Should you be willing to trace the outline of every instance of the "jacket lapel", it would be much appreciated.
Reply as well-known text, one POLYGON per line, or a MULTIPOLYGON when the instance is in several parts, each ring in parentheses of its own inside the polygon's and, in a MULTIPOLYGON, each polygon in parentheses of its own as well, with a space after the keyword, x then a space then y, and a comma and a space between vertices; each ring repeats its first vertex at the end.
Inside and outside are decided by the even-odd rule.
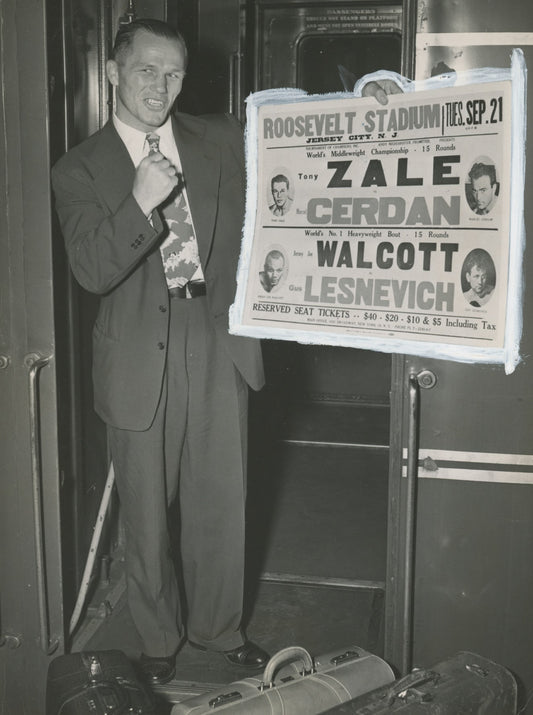
POLYGON ((184 121, 178 116, 174 117, 173 126, 175 138, 179 153, 192 216, 201 259, 204 266, 207 262, 213 238, 218 198, 218 188, 220 172, 220 160, 217 146, 205 138, 205 124, 200 120, 184 121))
POLYGON ((89 158, 91 161, 94 180, 105 202, 113 212, 116 209, 131 189, 135 173, 134 165, 125 146, 114 128, 112 121, 109 121, 100 132, 99 138, 89 158))

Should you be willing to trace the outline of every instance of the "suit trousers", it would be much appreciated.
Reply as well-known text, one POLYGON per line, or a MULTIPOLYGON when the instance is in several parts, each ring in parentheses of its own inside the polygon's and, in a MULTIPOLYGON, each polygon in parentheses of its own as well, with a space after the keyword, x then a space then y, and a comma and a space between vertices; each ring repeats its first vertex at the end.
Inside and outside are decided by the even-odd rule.
POLYGON ((121 430, 108 425, 108 435, 119 497, 121 517, 125 528, 127 597, 131 615, 142 641, 144 653, 151 656, 167 656, 175 653, 184 638, 213 650, 230 650, 243 644, 241 624, 243 602, 248 388, 216 333, 205 296, 192 299, 171 298, 167 362, 160 402, 152 425, 145 431, 121 430), (171 532, 178 533, 178 554, 171 554, 171 532))

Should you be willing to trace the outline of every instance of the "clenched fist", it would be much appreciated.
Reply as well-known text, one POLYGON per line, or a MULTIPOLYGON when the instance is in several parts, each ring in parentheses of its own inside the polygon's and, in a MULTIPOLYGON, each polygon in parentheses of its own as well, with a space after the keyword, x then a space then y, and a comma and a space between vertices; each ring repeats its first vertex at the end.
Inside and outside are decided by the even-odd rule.
POLYGON ((164 201, 178 184, 179 180, 176 170, 172 163, 159 152, 154 152, 143 159, 137 167, 132 192, 134 197, 145 215, 149 216, 156 207, 164 201))

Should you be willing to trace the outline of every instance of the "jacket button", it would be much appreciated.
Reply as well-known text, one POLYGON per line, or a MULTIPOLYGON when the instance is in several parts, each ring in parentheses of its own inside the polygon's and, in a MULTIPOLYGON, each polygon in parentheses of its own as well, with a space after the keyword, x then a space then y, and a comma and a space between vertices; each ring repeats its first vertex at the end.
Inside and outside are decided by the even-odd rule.
POLYGON ((158 344, 158 348, 161 350, 163 350, 165 348, 165 344, 163 342, 159 342, 158 344))
POLYGON ((159 308, 160 311, 164 313, 165 312, 167 311, 167 307, 164 305, 160 305, 159 308))

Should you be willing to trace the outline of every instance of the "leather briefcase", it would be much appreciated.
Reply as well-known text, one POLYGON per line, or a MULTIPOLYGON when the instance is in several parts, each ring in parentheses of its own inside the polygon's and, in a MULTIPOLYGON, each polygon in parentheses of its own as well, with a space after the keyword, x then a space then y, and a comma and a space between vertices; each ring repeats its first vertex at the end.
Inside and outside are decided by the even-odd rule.
POLYGON ((503 667, 481 656, 468 652, 460 652, 428 669, 415 669, 408 675, 391 685, 379 688, 326 711, 330 715, 383 715, 475 715, 515 715, 517 706, 517 684, 512 674, 503 667))
POLYGON ((170 715, 201 715, 214 712, 236 715, 316 715, 336 704, 344 702, 358 695, 393 681, 395 674, 385 661, 354 645, 313 658, 304 648, 290 647, 280 651, 271 658, 265 669, 262 677, 249 677, 205 694, 188 699, 174 705, 170 715))
POLYGON ((74 653, 59 656, 50 663, 48 670, 46 698, 46 715, 118 715, 133 713, 140 715, 156 715, 155 703, 152 696, 139 681, 131 663, 123 652, 118 650, 74 653))

